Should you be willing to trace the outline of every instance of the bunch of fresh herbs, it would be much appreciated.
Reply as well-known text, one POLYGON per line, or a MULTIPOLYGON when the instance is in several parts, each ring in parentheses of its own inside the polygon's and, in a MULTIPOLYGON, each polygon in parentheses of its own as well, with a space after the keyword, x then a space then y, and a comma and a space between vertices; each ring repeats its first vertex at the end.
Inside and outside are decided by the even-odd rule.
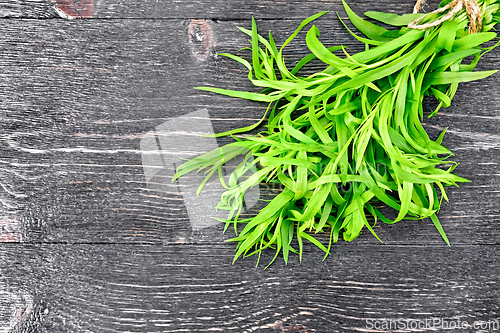
MULTIPOLYGON (((445 187, 466 181, 452 172, 458 164, 449 159, 453 154, 441 144, 445 131, 435 140, 430 139, 420 122, 424 116, 422 102, 425 96, 433 95, 440 103, 431 116, 435 115, 440 107, 449 107, 459 83, 485 78, 496 71, 473 71, 481 56, 496 46, 484 47, 480 45, 496 38, 496 33, 490 31, 499 19, 499 3, 495 0, 479 0, 483 21, 482 32, 467 34, 468 16, 462 9, 453 19, 423 31, 407 29, 407 25, 424 14, 399 15, 368 11, 365 16, 398 28, 389 30, 360 18, 344 3, 344 7, 351 22, 365 37, 359 36, 349 30, 354 37, 365 44, 365 51, 350 55, 343 46, 327 47, 320 42, 318 28, 314 25, 307 31, 306 42, 311 53, 302 59, 290 71, 284 61, 283 50, 305 26, 327 12, 319 13, 304 20, 293 34, 278 49, 270 32, 268 39, 259 34, 253 17, 251 30, 239 28, 251 38, 252 62, 231 54, 222 54, 247 67, 249 80, 263 91, 257 93, 206 87, 198 89, 234 97, 268 103, 268 109, 262 120, 254 125, 221 133, 215 136, 234 136, 234 142, 194 158, 178 167, 174 180, 193 171, 207 170, 207 175, 199 190, 216 172, 226 189, 217 208, 229 211, 225 231, 232 222, 237 235, 228 241, 238 242, 235 258, 257 254, 270 247, 276 251, 273 262, 281 251, 286 263, 291 251, 302 256, 304 239, 311 242, 328 254, 332 243, 338 241, 340 234, 346 242, 355 239, 365 227, 379 240, 372 226, 379 220, 391 224, 406 219, 430 218, 445 241, 449 243, 436 215, 443 199, 448 200, 445 187), (245 191, 262 183, 278 182, 284 188, 256 216, 240 219, 245 191), (231 174, 227 185, 223 178, 222 166, 242 153, 246 157, 231 174), (301 68, 316 58, 325 63, 325 69, 311 75, 300 75, 301 68), (376 203, 384 204, 398 211, 396 219, 390 220, 378 210, 376 203), (240 136, 236 134, 253 130, 264 122, 266 130, 256 135, 240 136), (323 245, 313 234, 326 231, 330 233, 328 245, 323 245), (462 63, 467 56, 475 58, 469 64, 462 63), (255 165, 258 171, 244 178, 255 165), (238 233, 238 223, 245 225, 238 233), (295 237, 297 246, 291 246, 295 237)), ((438 20, 440 15, 430 13, 423 18, 422 23, 438 20)))

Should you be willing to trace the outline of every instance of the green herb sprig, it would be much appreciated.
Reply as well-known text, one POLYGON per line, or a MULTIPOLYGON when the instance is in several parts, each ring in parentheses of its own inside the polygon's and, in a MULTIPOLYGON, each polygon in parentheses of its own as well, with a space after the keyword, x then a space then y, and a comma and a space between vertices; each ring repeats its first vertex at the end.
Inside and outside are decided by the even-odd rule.
MULTIPOLYGON (((491 75, 497 71, 473 71, 481 57, 499 44, 488 47, 480 46, 496 38, 496 33, 490 31, 499 20, 499 3, 495 0, 479 0, 483 19, 483 31, 467 35, 468 17, 463 9, 453 19, 424 31, 407 29, 408 24, 424 14, 399 15, 367 11, 366 16, 399 29, 389 30, 360 18, 344 3, 349 20, 365 37, 358 36, 342 23, 355 38, 365 44, 365 51, 350 55, 343 46, 326 47, 319 39, 319 29, 314 25, 307 31, 306 42, 311 53, 303 58, 290 71, 284 61, 283 50, 305 26, 327 12, 322 12, 305 19, 290 37, 278 49, 270 31, 268 39, 258 34, 256 22, 252 17, 252 30, 239 29, 251 38, 252 62, 235 55, 221 54, 238 62, 247 68, 249 81, 263 90, 259 93, 204 87, 197 89, 239 98, 268 103, 266 114, 256 124, 214 135, 234 137, 234 142, 194 158, 179 166, 173 180, 194 171, 206 170, 207 176, 198 189, 198 194, 215 172, 226 189, 216 208, 229 211, 224 232, 232 223, 237 236, 228 240, 237 242, 235 260, 241 256, 260 255, 265 248, 276 250, 273 262, 281 252, 286 263, 291 251, 302 257, 304 239, 325 251, 325 258, 330 252, 332 242, 337 242, 341 235, 346 242, 356 239, 365 226, 380 241, 372 226, 379 220, 391 224, 403 220, 430 218, 445 242, 450 244, 437 217, 443 199, 448 200, 445 187, 468 181, 452 172, 458 164, 448 159, 454 154, 441 144, 446 130, 435 140, 430 139, 421 123, 424 116, 422 102, 425 96, 434 96, 440 104, 428 117, 435 115, 441 107, 449 106, 460 82, 478 80, 491 75), (241 218, 244 192, 262 182, 280 184, 284 189, 252 218, 241 218), (223 178, 222 166, 242 153, 246 157, 231 174, 227 185, 223 178), (301 69, 316 58, 325 64, 325 70, 306 76, 300 75, 301 69), (394 221, 385 217, 377 207, 379 202, 395 209, 398 213, 394 221), (266 129, 258 134, 242 137, 237 134, 253 130, 264 122, 266 129), (329 231, 330 237, 327 245, 322 244, 313 234, 329 231), (475 58, 467 65, 462 61, 471 56, 475 58), (245 177, 256 165, 259 171, 245 177), (237 227, 241 223, 245 226, 239 233, 237 227), (292 246, 293 238, 297 239, 297 248, 292 246)), ((421 23, 439 20, 439 14, 425 15, 421 23)))

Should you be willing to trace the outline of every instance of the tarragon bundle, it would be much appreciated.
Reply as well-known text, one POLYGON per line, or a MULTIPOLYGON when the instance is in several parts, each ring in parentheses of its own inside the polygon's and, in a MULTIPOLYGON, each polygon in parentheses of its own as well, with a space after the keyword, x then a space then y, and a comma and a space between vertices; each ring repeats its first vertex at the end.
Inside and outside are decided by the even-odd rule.
POLYGON ((198 89, 269 104, 263 119, 254 125, 218 134, 215 136, 234 136, 234 142, 194 158, 178 167, 174 180, 193 171, 207 170, 207 175, 199 190, 216 172, 226 189, 216 209, 229 210, 225 231, 232 222, 238 235, 230 240, 238 243, 235 258, 261 253, 262 249, 271 248, 276 251, 273 262, 281 251, 286 263, 291 251, 302 255, 304 239, 311 242, 328 254, 332 243, 338 241, 340 234, 346 242, 354 240, 365 226, 378 239, 372 225, 380 220, 386 223, 394 223, 402 220, 430 218, 445 241, 449 243, 436 215, 443 199, 448 200, 444 187, 467 181, 453 173, 456 163, 448 159, 453 154, 441 144, 444 132, 435 140, 430 139, 420 122, 424 117, 422 102, 425 96, 432 95, 440 102, 437 109, 449 106, 459 83, 485 78, 496 71, 473 71, 481 56, 496 46, 484 47, 480 45, 496 38, 496 33, 490 31, 499 19, 499 3, 495 0, 478 0, 482 16, 482 32, 468 34, 469 19, 465 9, 460 10, 449 20, 424 30, 408 29, 408 24, 423 16, 421 23, 434 22, 444 15, 440 13, 399 15, 367 11, 366 16, 397 28, 389 30, 360 18, 343 2, 350 21, 365 37, 349 32, 366 46, 363 52, 349 54, 343 46, 328 47, 320 42, 318 28, 314 25, 307 31, 306 42, 311 53, 303 58, 290 70, 284 62, 283 50, 305 26, 325 13, 319 13, 304 20, 293 34, 278 49, 270 32, 267 39, 259 34, 253 17, 251 30, 239 28, 251 38, 252 61, 230 54, 223 54, 247 67, 249 80, 263 91, 257 93, 206 87, 198 89), (245 191, 263 182, 280 184, 284 189, 253 217, 240 219, 245 191), (225 163, 242 153, 245 157, 225 183, 222 170, 225 163), (301 75, 303 66, 316 58, 325 63, 325 69, 311 75, 301 75), (397 210, 397 216, 392 221, 379 211, 380 204, 397 210), (322 244, 313 234, 326 231, 330 233, 329 244, 322 244), (263 123, 267 129, 255 135, 236 135, 256 128, 263 123), (237 224, 245 224, 238 234, 237 224), (255 166, 259 171, 248 174, 255 166), (467 57, 474 59, 465 63, 467 57))

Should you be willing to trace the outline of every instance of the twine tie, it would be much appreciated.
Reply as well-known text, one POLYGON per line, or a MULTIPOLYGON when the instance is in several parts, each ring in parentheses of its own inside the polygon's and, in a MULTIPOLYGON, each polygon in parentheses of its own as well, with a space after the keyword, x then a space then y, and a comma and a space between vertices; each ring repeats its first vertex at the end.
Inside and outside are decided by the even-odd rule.
MULTIPOLYGON (((433 22, 423 24, 419 24, 425 16, 419 18, 409 24, 407 28, 414 29, 418 29, 422 30, 439 25, 445 21, 452 19, 464 6, 469 19, 469 26, 468 33, 474 33, 482 30, 482 25, 481 10, 476 0, 454 0, 446 5, 430 13, 435 14, 448 11, 446 15, 442 16, 440 19, 433 22)), ((420 12, 426 0, 417 0, 413 12, 415 14, 420 12)))

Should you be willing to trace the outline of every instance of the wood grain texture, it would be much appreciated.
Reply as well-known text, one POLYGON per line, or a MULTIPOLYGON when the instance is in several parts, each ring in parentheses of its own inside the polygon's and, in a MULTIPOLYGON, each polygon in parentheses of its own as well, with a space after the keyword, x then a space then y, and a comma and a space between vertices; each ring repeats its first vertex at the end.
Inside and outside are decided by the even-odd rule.
POLYGON ((36 0, 20 1, 17 0, 13 1, 8 0, 6 1, 0 1, 0 17, 5 18, 51 18, 56 17, 56 12, 53 7, 55 5, 50 1, 40 1, 36 0))
MULTIPOLYGON (((18 296, 3 306, 18 309, 5 321, 12 322, 23 312, 19 321, 20 332, 281 332, 350 332, 369 331, 370 320, 423 320, 430 318, 460 319, 469 323, 499 319, 498 263, 499 257, 498 246, 437 247, 433 246, 341 246, 334 251, 336 257, 317 263, 318 251, 306 251, 301 265, 295 256, 286 267, 280 260, 267 270, 253 268, 254 260, 250 259, 231 264, 233 252, 231 247, 222 245, 204 246, 185 245, 169 246, 47 244, 13 245, 1 247, 0 259, 12 263, 2 269, 2 287, 5 292, 18 296)), ((472 330, 455 330, 452 332, 468 332, 472 330)), ((265 255, 262 260, 269 260, 271 256, 265 255)))
MULTIPOLYGON (((183 18, 187 19, 240 20, 246 20, 253 15, 259 19, 291 19, 304 18, 324 10, 339 11, 343 8, 339 0, 310 1, 306 0, 286 0, 282 1, 260 0, 182 0, 160 1, 149 0, 143 1, 125 0, 117 1, 95 0, 14 0, 0 2, 0 17, 17 18, 62 18, 66 19, 87 18, 99 19, 104 18, 173 19, 183 18)), ((361 12, 378 8, 382 8, 387 11, 400 12, 411 12, 413 8, 411 1, 399 2, 380 2, 372 0, 366 1, 351 1, 350 3, 361 12)), ((429 6, 436 5, 437 1, 429 1, 429 6)))
MULTIPOLYGON (((247 37, 238 31, 237 26, 250 27, 250 16, 255 15, 260 31, 271 31, 280 44, 302 19, 324 9, 332 12, 316 22, 322 34, 320 39, 328 45, 344 44, 352 54, 362 49, 335 19, 334 11, 344 12, 340 1, 285 0, 177 1, 46 1, 28 0, 0 2, 0 50, 0 333, 71 332, 282 332, 286 333, 381 332, 367 326, 367 320, 422 320, 435 317, 462 321, 499 320, 498 272, 500 235, 500 133, 500 90, 498 74, 478 82, 462 84, 451 106, 425 123, 432 137, 448 126, 444 144, 458 155, 453 158, 461 163, 455 172, 472 180, 449 191, 450 203, 444 203, 439 217, 453 246, 447 248, 429 220, 376 226, 376 231, 385 243, 381 244, 367 231, 352 243, 340 242, 334 246, 333 255, 323 262, 321 252, 307 243, 302 264, 295 255, 286 267, 280 258, 270 269, 254 268, 254 257, 232 263, 235 245, 222 242, 233 234, 223 234, 221 225, 194 230, 186 206, 184 193, 194 191, 196 185, 170 184, 171 170, 166 168, 147 183, 143 155, 143 139, 156 130, 159 138, 169 137, 157 129, 170 121, 186 116, 196 124, 209 122, 216 132, 251 124, 262 116, 265 105, 195 91, 194 86, 207 85, 229 88, 253 89, 242 66, 216 54, 226 52, 250 56, 239 48, 247 45, 247 37), (207 109, 209 117, 201 119, 190 114, 207 109)), ((377 10, 401 13, 411 12, 413 1, 355 1, 348 1, 355 11, 377 10)), ((290 65, 307 53, 303 32, 285 54, 290 65)), ((477 70, 500 69, 498 50, 484 56, 477 70)), ((162 147, 166 156, 175 157, 180 148, 174 144, 162 147)), ((264 252, 261 263, 267 263, 275 253, 264 252)), ((424 109, 431 111, 436 103, 428 98, 424 109)), ((193 156, 201 152, 196 148, 185 151, 193 156)), ((181 131, 187 143, 191 134, 181 131)), ((318 62, 310 70, 322 68, 318 62)), ((265 194, 276 195, 275 188, 265 194)), ((429 1, 430 9, 438 2, 429 1)), ((468 329, 453 332, 472 332, 468 329)))
MULTIPOLYGON (((18 221, 20 232, 13 239, 58 242, 141 242, 150 243, 223 239, 219 229, 211 231, 209 237, 191 236, 189 221, 178 187, 163 179, 166 188, 160 192, 146 186, 141 158, 140 141, 148 132, 167 121, 196 110, 207 109, 215 132, 250 124, 260 118, 264 111, 264 105, 196 91, 194 87, 200 85, 214 85, 227 88, 253 89, 240 65, 215 54, 219 52, 235 52, 247 43, 244 35, 237 30, 237 23, 178 20, 144 22, 140 20, 29 21, 2 21, 4 36, 0 41, 0 46, 8 50, 0 60, 4 70, 0 86, 3 103, 2 176, 3 191, 2 201, 7 220, 18 221)), ((450 203, 444 205, 440 217, 453 244, 495 244, 499 242, 498 223, 500 215, 498 208, 500 180, 495 168, 499 162, 500 138, 497 133, 499 94, 495 76, 481 81, 462 84, 452 106, 427 122, 427 128, 433 137, 448 126, 445 144, 457 154, 456 159, 461 163, 456 172, 469 178, 472 182, 450 190, 450 203)), ((419 244, 424 241, 441 244, 441 239, 428 220, 380 227, 377 231, 386 243, 419 244)), ((343 43, 353 51, 361 49, 331 16, 317 21, 325 44, 343 43)), ((298 25, 299 20, 259 21, 261 31, 274 30, 278 43, 286 38, 285 32, 298 25)), ((286 55, 292 65, 307 51, 302 33, 286 55)), ((497 68, 500 61, 495 52, 484 55, 478 70, 497 68)), ((356 241, 375 244, 376 240, 367 234, 356 241)), ((432 110, 433 101, 428 100, 425 109, 432 110)))

